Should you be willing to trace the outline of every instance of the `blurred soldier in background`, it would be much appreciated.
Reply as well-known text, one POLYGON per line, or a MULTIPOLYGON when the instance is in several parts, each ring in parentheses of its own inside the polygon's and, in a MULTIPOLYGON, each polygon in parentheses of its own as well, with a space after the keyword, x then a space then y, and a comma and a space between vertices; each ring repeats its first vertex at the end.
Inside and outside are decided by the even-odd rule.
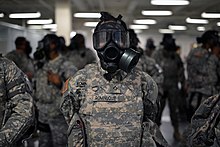
POLYGON ((0 147, 16 147, 21 146, 23 140, 27 137, 34 132, 28 132, 30 128, 34 122, 34 113, 33 100, 31 95, 32 89, 28 80, 25 74, 11 61, 5 58, 0 55, 0 126, 0 147))
POLYGON ((219 73, 218 69, 219 61, 218 57, 214 53, 216 48, 217 49, 218 49, 219 43, 219 39, 218 32, 214 30, 209 30, 204 33, 201 37, 197 38, 198 43, 202 43, 200 47, 199 45, 198 47, 191 50, 187 58, 187 62, 188 84, 189 97, 188 98, 188 113, 189 111, 188 118, 190 121, 191 117, 202 101, 211 96, 218 93, 216 85, 218 85, 219 80, 218 73, 219 73))
POLYGON ((17 37, 15 41, 16 50, 14 50, 12 51, 7 54, 6 53, 6 57, 14 62, 28 77, 30 81, 33 77, 33 67, 30 67, 30 61, 27 56, 26 51, 28 47, 27 46, 27 41, 25 37, 17 37))
POLYGON ((178 105, 177 103, 179 95, 178 83, 181 83, 183 89, 185 86, 185 82, 184 69, 183 64, 179 55, 177 55, 176 51, 176 47, 175 40, 172 36, 171 34, 164 34, 161 44, 164 47, 157 50, 155 51, 152 57, 155 59, 158 64, 162 67, 164 76, 164 80, 163 87, 164 93, 162 98, 161 99, 161 110, 159 119, 161 119, 162 113, 165 106, 166 100, 167 99, 168 99, 171 121, 174 129, 174 133, 173 135, 176 140, 181 140, 181 136, 179 132, 179 126, 177 108, 178 110, 178 105))
POLYGON ((61 109, 69 126, 68 132, 69 136, 69 147, 78 146, 149 146, 153 147, 160 146, 168 146, 167 142, 164 139, 158 127, 153 121, 157 112, 157 85, 149 75, 135 68, 139 58, 139 53, 129 47, 129 34, 125 23, 121 20, 122 16, 120 15, 116 18, 106 12, 101 12, 101 20, 96 27, 93 36, 93 44, 100 60, 100 65, 97 63, 88 65, 83 69, 77 72, 75 76, 71 78, 67 81, 63 90, 63 101, 61 105, 61 109))
POLYGON ((96 56, 94 52, 90 49, 85 46, 85 39, 83 35, 81 34, 76 34, 71 40, 70 47, 69 45, 70 52, 68 53, 68 57, 69 61, 70 61, 79 69, 81 69, 85 67, 85 65, 95 62, 96 62, 96 56))
MULTIPOLYGON (((158 100, 160 101, 161 98, 163 94, 163 82, 164 78, 163 74, 162 69, 156 62, 153 58, 150 57, 145 54, 142 48, 138 47, 138 43, 140 42, 138 38, 136 33, 135 33, 133 29, 129 29, 128 31, 129 31, 130 44, 130 48, 134 49, 140 53, 140 58, 136 67, 150 75, 154 80, 156 83, 158 87, 158 100)), ((159 123, 158 120, 158 115, 156 118, 156 122, 159 126, 160 124, 160 122, 159 123)), ((157 107, 160 108, 160 106, 157 107)), ((159 120, 160 121, 160 118, 159 120)))
POLYGON ((152 38, 148 38, 146 43, 146 47, 145 54, 150 57, 151 57, 156 48, 156 46, 154 44, 154 40, 152 38))
POLYGON ((65 147, 67 143, 67 137, 66 133, 67 129, 67 125, 63 116, 59 109, 59 105, 61 100, 61 89, 65 80, 70 76, 72 76, 76 71, 76 67, 71 63, 66 60, 60 53, 60 41, 57 35, 51 34, 47 34, 39 44, 42 45, 42 49, 40 46, 35 54, 35 59, 42 61, 42 57, 45 58, 43 64, 39 67, 35 77, 36 81, 36 86, 35 96, 37 100, 37 107, 39 111, 38 124, 38 129, 40 130, 40 134, 39 141, 40 147, 65 147))
POLYGON ((59 36, 60 41, 61 45, 61 54, 64 56, 68 56, 69 51, 70 51, 68 47, 66 46, 66 42, 64 37, 63 36, 59 36))

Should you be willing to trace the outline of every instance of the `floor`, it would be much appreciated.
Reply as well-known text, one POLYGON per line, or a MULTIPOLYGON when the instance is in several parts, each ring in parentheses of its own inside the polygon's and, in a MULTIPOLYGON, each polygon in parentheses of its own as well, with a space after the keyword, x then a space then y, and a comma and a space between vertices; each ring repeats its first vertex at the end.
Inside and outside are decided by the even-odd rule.
MULTIPOLYGON (((163 112, 162 119, 162 123, 160 127, 160 129, 164 137, 168 143, 171 147, 176 147, 181 146, 180 142, 177 142, 173 137, 173 127, 172 127, 170 118, 168 105, 166 105, 164 110, 163 112)), ((187 122, 182 122, 179 124, 180 133, 182 134, 183 132, 186 128, 188 124, 187 122)))

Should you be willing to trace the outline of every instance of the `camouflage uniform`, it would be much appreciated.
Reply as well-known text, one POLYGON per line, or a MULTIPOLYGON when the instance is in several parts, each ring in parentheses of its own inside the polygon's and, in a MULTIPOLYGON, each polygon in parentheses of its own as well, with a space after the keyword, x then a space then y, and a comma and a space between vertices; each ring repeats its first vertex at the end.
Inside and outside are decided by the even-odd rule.
POLYGON ((56 73, 61 77, 63 82, 71 75, 72 75, 76 72, 76 68, 69 62, 65 61, 65 60, 62 56, 58 56, 58 57, 45 63, 43 67, 37 71, 36 76, 36 90, 35 94, 37 101, 37 106, 39 110, 39 120, 44 127, 40 133, 40 146, 44 147, 52 146, 50 143, 52 137, 53 145, 55 147, 63 147, 66 145, 67 141, 66 130, 67 132, 67 125, 63 116, 59 109, 59 105, 61 100, 60 98, 61 96, 60 87, 57 86, 48 81, 47 77, 48 71, 50 71, 54 73, 56 73))
POLYGON ((192 118, 191 123, 191 132, 188 137, 188 146, 199 147, 216 146, 220 146, 220 124, 219 120, 220 112, 220 98, 219 94, 211 97, 210 97, 203 102, 196 111, 192 118))
POLYGON ((159 66, 153 58, 149 57, 146 55, 142 55, 138 62, 137 67, 141 69, 143 71, 150 75, 157 84, 158 88, 158 94, 162 95, 163 93, 163 83, 164 79, 163 72, 162 68, 159 66))
POLYGON ((154 120, 157 112, 157 86, 150 76, 145 73, 133 68, 130 74, 126 74, 120 70, 116 72, 111 81, 107 81, 102 75, 106 72, 97 64, 90 64, 83 69, 77 72, 76 76, 69 79, 65 84, 63 91, 63 100, 61 104, 61 110, 63 113, 69 126, 68 132, 69 138, 69 147, 78 146, 141 146, 150 146, 154 147, 157 143, 163 146, 168 146, 156 124, 150 120, 154 120))
POLYGON ((187 58, 187 69, 188 75, 189 95, 189 106, 192 110, 192 115, 194 112, 198 107, 202 101, 210 96, 218 93, 217 87, 219 78, 218 74, 219 66, 219 61, 217 57, 203 48, 199 47, 199 48, 192 49, 187 58))
POLYGON ((163 86, 164 94, 162 98, 161 99, 161 110, 159 119, 160 118, 161 120, 162 112, 165 106, 166 98, 168 98, 169 105, 170 111, 170 115, 173 127, 176 128, 178 128, 178 122, 177 107, 177 103, 176 103, 178 99, 177 99, 179 91, 178 86, 178 82, 181 82, 182 84, 183 85, 185 79, 184 72, 183 64, 180 58, 175 52, 169 51, 166 50, 161 48, 161 49, 155 51, 153 55, 153 57, 156 61, 162 68, 163 69, 164 81, 163 86))
POLYGON ((23 135, 27 133, 26 132, 34 122, 34 113, 33 100, 31 95, 32 91, 30 84, 23 72, 12 62, 6 58, 0 57, 0 99, 0 125, 1 123, 0 130, 0 146, 3 147, 7 147, 12 146, 16 147, 18 146, 18 142, 22 142, 20 141, 26 137, 23 135))
MULTIPOLYGON (((156 83, 158 87, 158 100, 159 102, 163 94, 163 82, 164 78, 162 68, 157 64, 153 58, 149 57, 146 55, 142 55, 138 62, 137 67, 141 69, 143 71, 150 75, 154 80, 156 83)), ((156 117, 156 120, 155 120, 158 125, 160 125, 160 118, 161 116, 160 115, 156 117)), ((160 109, 160 105, 159 104, 158 109, 160 109)))
POLYGON ((26 74, 30 73, 33 74, 34 74, 34 67, 33 63, 31 59, 27 58, 27 55, 25 53, 14 50, 15 51, 12 51, 7 54, 6 55, 5 57, 11 60, 26 74))
POLYGON ((79 49, 76 49, 72 51, 68 52, 67 58, 68 58, 70 62, 71 62, 79 69, 81 69, 85 67, 85 65, 92 63, 96 61, 96 56, 95 54, 91 49, 87 48, 83 48, 79 49))

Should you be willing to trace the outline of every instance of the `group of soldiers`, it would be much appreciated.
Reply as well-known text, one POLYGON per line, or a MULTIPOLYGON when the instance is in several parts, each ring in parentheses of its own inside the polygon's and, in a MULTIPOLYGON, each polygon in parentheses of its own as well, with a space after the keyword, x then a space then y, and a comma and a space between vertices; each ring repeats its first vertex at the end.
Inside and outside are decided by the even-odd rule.
POLYGON ((138 46, 139 40, 133 29, 128 29, 121 16, 115 17, 106 12, 101 12, 100 21, 94 30, 93 39, 93 46, 97 55, 85 46, 85 39, 82 34, 78 34, 71 39, 70 47, 65 46, 65 39, 54 34, 47 34, 38 43, 38 47, 34 55, 34 59, 30 59, 31 48, 30 43, 23 37, 18 37, 15 42, 16 50, 9 53, 4 57, 0 56, 0 96, 0 121, 1 125, 0 132, 0 146, 24 146, 24 140, 28 147, 33 147, 37 137, 40 147, 65 147, 68 143, 68 147, 83 146, 148 146, 153 147, 160 146, 169 147, 159 128, 164 107, 167 100, 169 104, 171 121, 174 129, 173 136, 177 141, 181 141, 188 146, 210 146, 218 143, 220 137, 219 124, 219 80, 220 72, 219 68, 220 46, 218 32, 213 30, 205 32, 198 40, 198 47, 191 50, 187 59, 187 81, 185 77, 183 63, 177 51, 175 40, 171 34, 164 34, 160 48, 156 50, 152 39, 148 39, 146 51, 138 46), (186 136, 182 136, 179 130, 179 117, 184 111, 191 122, 186 136), (182 110, 179 104, 185 104, 182 110), (182 97, 181 93, 187 93, 182 97))

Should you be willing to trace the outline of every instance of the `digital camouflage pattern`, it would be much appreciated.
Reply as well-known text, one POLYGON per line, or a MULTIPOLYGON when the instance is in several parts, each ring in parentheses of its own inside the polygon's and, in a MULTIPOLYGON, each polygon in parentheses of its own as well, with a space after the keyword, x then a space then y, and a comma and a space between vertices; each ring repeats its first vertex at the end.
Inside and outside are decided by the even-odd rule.
POLYGON ((17 147, 17 142, 22 139, 23 139, 24 135, 29 128, 34 122, 34 113, 33 100, 31 94, 32 90, 30 86, 30 83, 27 78, 21 70, 11 61, 3 57, 0 57, 0 124, 0 146, 3 147, 7 147, 12 146, 17 147))
MULTIPOLYGON (((41 123, 48 124, 53 135, 53 143, 57 146, 55 147, 62 146, 67 142, 66 129, 67 131, 67 124, 66 124, 62 114, 60 111, 59 107, 61 100, 61 88, 48 81, 47 76, 47 75, 49 71, 55 73, 57 73, 61 78, 63 82, 64 83, 67 78, 75 73, 77 69, 72 64, 64 59, 63 56, 58 56, 56 59, 46 62, 42 68, 37 71, 35 76, 36 83, 36 87, 35 96, 37 100, 37 107, 39 111, 39 118, 38 118, 41 123), (64 142, 61 146, 59 141, 64 142), (60 121, 64 125, 59 125, 61 124, 60 121)), ((49 141, 45 138, 42 138, 47 142, 49 141)))
POLYGON ((69 61, 79 69, 81 69, 85 67, 85 65, 95 62, 96 62, 96 55, 91 49, 87 48, 79 48, 81 49, 76 49, 69 52, 68 51, 67 57, 69 61))
POLYGON ((78 146, 140 146, 142 143, 142 147, 148 143, 151 143, 147 145, 155 146, 157 142, 163 146, 167 146, 167 144, 160 132, 158 128, 152 126, 150 119, 154 119, 157 112, 157 86, 150 76, 136 69, 127 75, 120 70, 116 73, 111 81, 107 81, 102 75, 106 72, 97 64, 89 64, 83 70, 78 71, 76 75, 68 80, 63 90, 63 100, 61 104, 61 109, 69 125, 68 133, 69 137, 69 147, 78 146), (147 124, 144 128, 143 120, 147 124))
POLYGON ((187 58, 187 64, 188 80, 190 91, 200 92, 201 93, 208 96, 214 95, 218 93, 218 91, 216 85, 218 85, 219 79, 219 61, 218 57, 213 54, 212 53, 207 51, 206 49, 200 47, 191 50, 187 58))
POLYGON ((12 51, 7 54, 6 55, 5 57, 11 60, 25 73, 30 73, 34 74, 34 66, 31 59, 27 58, 27 55, 25 53, 14 50, 12 51))
POLYGON ((150 75, 156 83, 158 87, 158 92, 160 93, 157 93, 163 95, 163 83, 164 79, 163 72, 162 68, 159 66, 153 58, 149 57, 148 56, 144 54, 144 56, 143 54, 139 60, 138 64, 135 66, 141 69, 143 71, 150 75))
POLYGON ((204 147, 211 146, 215 143, 216 146, 220 146, 220 124, 219 120, 220 112, 220 98, 219 94, 211 97, 210 97, 204 101, 196 111, 192 118, 191 123, 191 132, 188 137, 188 146, 197 147, 204 147))

